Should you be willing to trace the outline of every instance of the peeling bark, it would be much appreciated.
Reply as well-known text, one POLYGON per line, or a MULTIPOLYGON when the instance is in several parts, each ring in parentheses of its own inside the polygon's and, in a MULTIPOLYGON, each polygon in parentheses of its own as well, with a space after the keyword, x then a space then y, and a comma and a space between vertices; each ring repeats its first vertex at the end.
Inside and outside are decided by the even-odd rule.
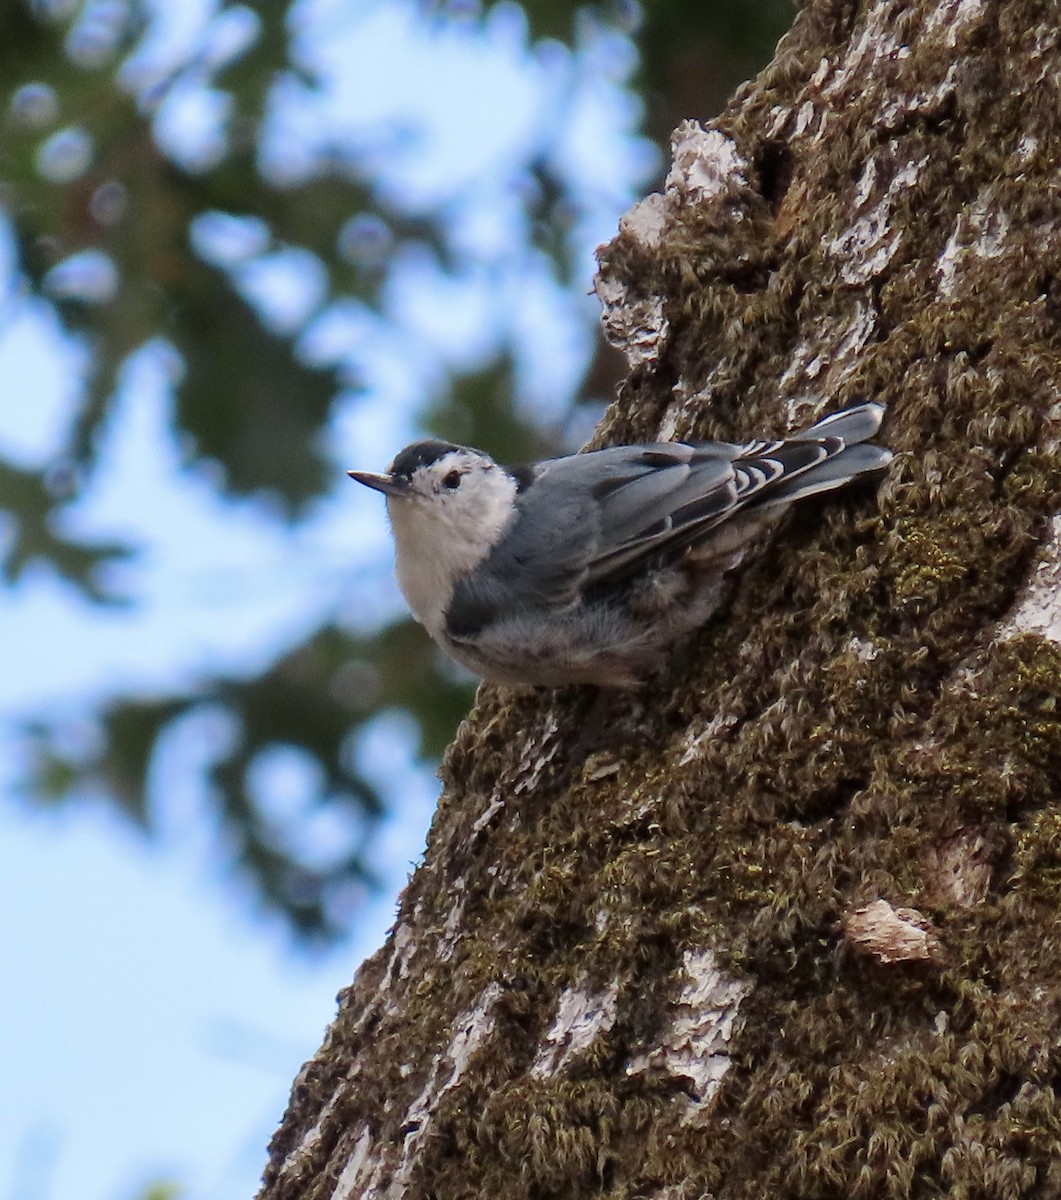
POLYGON ((869 955, 884 965, 904 962, 927 962, 940 958, 940 944, 931 923, 917 910, 904 907, 896 909, 882 898, 856 909, 845 918, 843 925, 845 936, 859 951, 869 955))
POLYGON ((596 700, 577 689, 521 695, 485 686, 443 763, 444 790, 423 863, 410 880, 389 942, 359 970, 319 1053, 300 1073, 266 1170, 262 1200, 584 1197, 1057 1197, 1061 1191, 1061 635, 1061 32, 1055 0, 809 0, 770 65, 711 126, 682 125, 664 192, 635 205, 602 255, 598 289, 609 336, 626 352, 631 373, 598 436, 600 441, 777 433, 865 395, 888 402, 884 438, 899 455, 880 490, 804 507, 736 584, 730 605, 676 659, 669 679, 643 694, 596 700))

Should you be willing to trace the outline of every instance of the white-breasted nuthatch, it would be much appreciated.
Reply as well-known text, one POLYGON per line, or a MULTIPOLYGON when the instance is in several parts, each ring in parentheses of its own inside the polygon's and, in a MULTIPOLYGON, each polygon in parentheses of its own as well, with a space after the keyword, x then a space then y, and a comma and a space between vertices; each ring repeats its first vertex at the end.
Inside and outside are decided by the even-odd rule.
POLYGON ((350 477, 385 494, 395 543, 398 583, 414 616, 449 655, 485 679, 512 684, 634 686, 664 663, 670 646, 707 620, 721 602, 724 578, 795 500, 838 488, 889 465, 891 452, 868 441, 878 431, 885 408, 865 402, 832 415, 785 440, 746 443, 656 443, 614 447, 511 468, 499 465, 481 451, 437 440, 418 441, 400 451, 385 474, 349 471, 350 477))

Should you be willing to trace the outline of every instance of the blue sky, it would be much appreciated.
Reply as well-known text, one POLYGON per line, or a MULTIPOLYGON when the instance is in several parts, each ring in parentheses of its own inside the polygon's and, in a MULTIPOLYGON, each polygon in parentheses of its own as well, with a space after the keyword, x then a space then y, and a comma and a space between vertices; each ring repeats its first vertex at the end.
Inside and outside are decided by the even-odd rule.
MULTIPOLYGON (((394 203, 413 209, 446 206, 464 266, 455 278, 415 254, 398 264, 380 315, 339 306, 301 331, 306 352, 346 357, 369 386, 362 397, 338 397, 328 442, 335 460, 335 487, 292 532, 260 501, 222 502, 207 475, 184 469, 168 421, 179 364, 162 344, 145 347, 127 364, 95 476, 71 521, 80 532, 125 537, 141 549, 119 578, 135 602, 130 608, 93 608, 42 566, 0 595, 0 1017, 0 1200, 125 1200, 153 1179, 173 1178, 193 1200, 233 1200, 251 1195, 294 1073, 315 1048, 358 961, 381 944, 400 888, 420 853, 437 791, 432 774, 410 765, 412 734, 399 717, 383 716, 363 735, 362 755, 396 803, 373 843, 372 858, 387 887, 363 901, 348 939, 324 955, 300 953, 277 922, 254 912, 249 892, 230 877, 199 771, 216 730, 208 713, 186 721, 165 740, 150 799, 161 836, 149 843, 96 795, 57 811, 33 810, 15 794, 20 767, 12 723, 26 714, 63 715, 72 738, 91 738, 90 706, 111 695, 160 693, 218 671, 257 672, 326 619, 380 621, 398 606, 381 504, 343 478, 343 467, 379 468, 417 430, 423 400, 451 369, 485 361, 503 340, 516 345, 521 403, 546 425, 561 420, 592 341, 592 246, 610 236, 654 162, 635 132, 638 113, 623 86, 633 64, 630 46, 613 35, 587 35, 577 55, 555 44, 528 50, 520 11, 501 5, 482 34, 471 23, 428 37, 408 6, 313 0, 295 9, 298 50, 327 81, 317 97, 289 87, 278 95, 262 168, 280 178, 308 169, 317 136, 347 137, 372 160, 373 137, 400 127, 402 152, 378 155, 378 186, 394 203), (528 249, 513 183, 530 148, 545 142, 581 200, 576 230, 583 280, 574 296, 555 285, 545 262, 528 249)), ((16 287, 10 231, 0 217, 0 455, 34 467, 53 457, 78 402, 85 359, 44 306, 16 287)), ((226 263, 276 326, 299 330, 315 295, 314 265, 299 255, 262 259, 251 228, 198 228, 198 248, 226 263)), ((195 46, 221 58, 256 30, 248 9, 214 23, 209 2, 158 3, 156 21, 125 71, 130 87, 143 88, 195 46)), ((224 104, 205 76, 174 91, 155 121, 160 144, 179 161, 194 165, 219 152, 224 104)), ((305 815, 312 782, 302 761, 278 752, 263 783, 274 811, 325 844, 329 833, 305 815)))

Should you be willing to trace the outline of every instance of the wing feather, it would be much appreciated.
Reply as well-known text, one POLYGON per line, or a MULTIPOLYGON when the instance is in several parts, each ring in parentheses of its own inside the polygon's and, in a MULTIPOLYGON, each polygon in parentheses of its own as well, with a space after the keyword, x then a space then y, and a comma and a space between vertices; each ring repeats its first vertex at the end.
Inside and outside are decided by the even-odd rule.
POLYGON ((528 605, 564 606, 592 585, 622 580, 652 561, 679 554, 737 512, 749 506, 768 508, 787 504, 800 497, 840 486, 859 473, 882 469, 891 456, 879 446, 851 445, 873 435, 884 409, 867 403, 833 415, 784 441, 758 440, 741 445, 725 443, 661 443, 613 448, 544 462, 523 472, 535 481, 521 488, 516 498, 516 517, 482 569, 458 584, 446 618, 453 636, 471 635, 505 611, 528 605))

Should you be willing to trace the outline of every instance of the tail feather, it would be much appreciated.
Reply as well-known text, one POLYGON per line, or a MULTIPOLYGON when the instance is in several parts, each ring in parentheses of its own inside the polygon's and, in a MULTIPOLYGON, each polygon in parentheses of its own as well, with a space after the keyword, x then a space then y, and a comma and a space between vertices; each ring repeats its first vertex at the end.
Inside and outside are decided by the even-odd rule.
POLYGON ((821 463, 797 474, 789 480, 781 479, 755 507, 762 509, 788 505, 802 498, 840 488, 859 476, 884 471, 894 458, 890 450, 867 440, 877 433, 884 415, 884 406, 874 402, 867 402, 830 415, 805 430, 791 436, 788 441, 818 440, 825 438, 841 439, 845 447, 821 463))
POLYGON ((877 434, 886 408, 877 402, 865 402, 831 414, 809 427, 790 436, 789 440, 806 440, 827 437, 840 437, 848 446, 865 441, 877 434))

